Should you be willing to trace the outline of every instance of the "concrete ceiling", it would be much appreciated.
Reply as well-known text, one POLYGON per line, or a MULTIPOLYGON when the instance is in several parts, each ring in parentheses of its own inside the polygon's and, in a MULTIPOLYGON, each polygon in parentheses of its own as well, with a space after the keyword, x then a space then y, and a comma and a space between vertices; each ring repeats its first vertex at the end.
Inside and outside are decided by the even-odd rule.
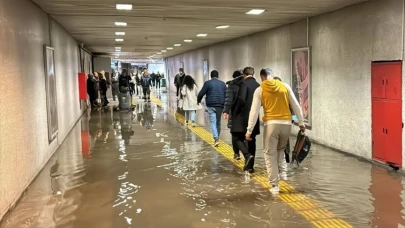
POLYGON ((173 46, 175 44, 182 44, 178 47, 161 54, 162 58, 178 54, 212 44, 240 37, 300 20, 312 16, 331 11, 361 2, 366 0, 32 0, 55 19, 70 33, 89 50, 93 52, 114 55, 116 46, 122 46, 120 57, 133 59, 144 58, 173 46), (117 11, 115 4, 124 4, 128 3, 133 4, 133 9, 129 11, 117 11), (245 13, 252 9, 266 9, 262 15, 246 15, 245 13), (128 27, 116 27, 114 22, 128 22, 128 27), (231 25, 226 29, 215 29, 216 25, 231 25), (209 36, 202 38, 195 36, 200 33, 205 33, 209 36), (116 36, 114 32, 126 32, 125 36, 116 36), (115 38, 124 38, 124 43, 115 42, 115 38), (192 39, 193 43, 185 43, 184 39, 192 39))

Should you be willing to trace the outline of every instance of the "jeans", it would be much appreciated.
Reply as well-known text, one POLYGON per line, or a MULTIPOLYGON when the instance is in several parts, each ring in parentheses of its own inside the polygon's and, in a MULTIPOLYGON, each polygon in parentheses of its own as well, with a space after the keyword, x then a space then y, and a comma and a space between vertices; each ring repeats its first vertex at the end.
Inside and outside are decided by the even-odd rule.
POLYGON ((267 170, 270 184, 274 185, 278 185, 279 180, 279 176, 287 176, 287 164, 285 159, 285 155, 284 151, 287 145, 289 138, 291 130, 291 125, 275 124, 271 124, 264 127, 263 143, 264 145, 264 156, 267 170))
POLYGON ((196 111, 194 110, 185 110, 185 119, 188 123, 190 120, 194 123, 195 121, 196 111))
POLYGON ((157 80, 155 84, 156 88, 159 89, 160 89, 161 85, 161 84, 160 80, 157 80))
POLYGON ((207 109, 209 116, 211 129, 213 136, 214 140, 219 140, 220 133, 221 129, 221 120, 223 109, 224 108, 214 107, 207 107, 207 109))

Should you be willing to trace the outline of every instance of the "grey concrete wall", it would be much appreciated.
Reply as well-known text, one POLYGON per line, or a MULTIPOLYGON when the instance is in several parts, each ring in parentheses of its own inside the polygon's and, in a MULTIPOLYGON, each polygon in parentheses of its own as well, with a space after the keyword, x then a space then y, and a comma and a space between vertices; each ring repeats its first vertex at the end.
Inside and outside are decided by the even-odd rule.
POLYGON ((22 193, 51 156, 73 126, 80 116, 77 79, 78 67, 77 45, 74 39, 57 24, 49 20, 49 16, 29 0, 12 1, 0 0, 0 68, 2 77, 0 87, 1 94, 0 99, 0 220, 8 208, 15 203, 22 193), (48 140, 45 78, 43 45, 53 46, 55 50, 55 64, 57 83, 59 137, 50 144, 48 140))
MULTIPOLYGON (((286 82, 291 82, 291 48, 307 47, 307 42, 312 50, 312 113, 313 129, 307 132, 311 138, 325 145, 347 152, 370 159, 372 158, 371 121, 371 62, 378 60, 402 60, 403 46, 403 0, 373 0, 333 12, 310 18, 308 28, 306 19, 289 25, 230 41, 203 48, 166 59, 167 65, 171 72, 177 72, 180 62, 184 62, 185 71, 196 78, 197 84, 202 85, 203 81, 202 67, 204 58, 209 60, 210 70, 219 70, 221 79, 226 80, 230 79, 233 71, 238 68, 242 68, 249 65, 254 67, 257 71, 265 67, 270 67, 286 82)), ((171 73, 170 77, 172 84, 175 73, 171 73)))

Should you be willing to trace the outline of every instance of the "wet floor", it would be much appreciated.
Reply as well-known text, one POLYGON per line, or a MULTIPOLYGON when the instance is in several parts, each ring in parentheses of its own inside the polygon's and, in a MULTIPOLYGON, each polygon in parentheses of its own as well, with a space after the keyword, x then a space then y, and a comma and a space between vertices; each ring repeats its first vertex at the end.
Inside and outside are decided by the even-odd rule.
MULTIPOLYGON (((261 154, 262 144, 258 139, 257 175, 246 176, 235 162, 226 158, 230 146, 223 143, 217 151, 210 144, 204 111, 198 112, 197 123, 201 126, 194 129, 183 126, 179 121, 183 118, 175 112, 175 98, 162 94, 156 97, 162 100, 149 104, 138 101, 134 112, 95 112, 83 117, 10 214, 3 219, 0 228, 125 228, 136 227, 155 228, 268 227, 384 227, 400 227, 404 225, 404 176, 352 157, 343 155, 315 144, 310 156, 299 169, 291 169, 289 183, 284 185, 285 191, 278 197, 272 196, 266 188, 263 158, 261 154)), ((230 144, 230 135, 224 124, 222 140, 230 144)))

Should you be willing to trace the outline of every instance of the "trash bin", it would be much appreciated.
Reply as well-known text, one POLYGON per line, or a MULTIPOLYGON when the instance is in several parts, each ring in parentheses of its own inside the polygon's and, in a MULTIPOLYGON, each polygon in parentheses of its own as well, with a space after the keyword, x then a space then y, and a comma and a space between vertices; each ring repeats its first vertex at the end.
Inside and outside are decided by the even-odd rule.
POLYGON ((129 93, 129 92, 125 93, 119 93, 119 106, 120 110, 130 110, 131 108, 131 99, 129 93))

